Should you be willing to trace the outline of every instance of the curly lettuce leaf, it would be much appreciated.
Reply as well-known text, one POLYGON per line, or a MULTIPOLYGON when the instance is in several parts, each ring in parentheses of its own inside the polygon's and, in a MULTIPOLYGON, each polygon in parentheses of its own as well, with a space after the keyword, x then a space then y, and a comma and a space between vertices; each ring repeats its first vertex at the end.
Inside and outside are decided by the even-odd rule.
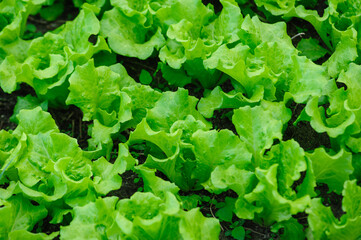
POLYGON ((169 192, 167 192, 164 199, 159 198, 149 193, 136 193, 129 199, 120 200, 116 207, 119 209, 120 213, 133 223, 133 234, 137 236, 145 238, 154 237, 158 239, 164 239, 176 237, 182 239, 218 239, 219 231, 218 220, 214 219, 206 218, 200 213, 199 209, 192 209, 191 211, 185 212, 180 209, 180 205, 173 194, 169 192), (148 204, 144 205, 144 201, 148 202, 148 204))
POLYGON ((175 69, 180 69, 187 59, 184 52, 183 46, 175 40, 171 39, 167 39, 167 40, 164 46, 160 49, 159 53, 159 57, 162 62, 166 63, 171 67, 175 69))
POLYGON ((69 88, 70 92, 66 102, 68 104, 73 104, 79 107, 84 112, 83 120, 88 121, 97 118, 105 125, 109 125, 112 126, 117 119, 111 116, 117 115, 116 117, 120 119, 124 122, 131 118, 131 113, 128 106, 124 105, 123 101, 128 102, 124 99, 129 97, 125 94, 121 94, 119 85, 121 81, 119 74, 113 72, 110 68, 103 66, 95 68, 93 60, 90 60, 89 62, 81 66, 77 66, 74 72, 69 79, 70 84, 69 88))
POLYGON ((114 102, 107 105, 110 107, 115 107, 115 109, 110 111, 104 110, 100 108, 96 108, 97 113, 94 117, 94 124, 90 126, 88 132, 91 137, 88 141, 90 146, 94 148, 101 146, 103 151, 107 152, 108 159, 113 144, 112 140, 112 136, 120 131, 121 123, 128 122, 132 117, 132 113, 130 107, 131 100, 127 94, 123 92, 118 92, 118 95, 114 102))
POLYGON ((33 81, 34 88, 37 89, 38 93, 43 95, 47 93, 48 88, 52 88, 61 85, 65 81, 65 77, 58 76, 54 82, 53 78, 62 70, 65 71, 68 76, 73 69, 73 66, 67 67, 68 62, 65 57, 59 54, 50 54, 45 57, 50 59, 40 63, 39 69, 37 69, 33 72, 35 78, 33 81), (63 81, 57 81, 59 77, 63 81), (68 69, 69 68, 72 70, 68 71, 68 69))
POLYGON ((361 187, 357 186, 355 179, 354 181, 346 181, 342 193, 343 197, 342 204, 342 209, 347 212, 341 218, 339 221, 333 214, 330 208, 322 205, 321 199, 317 198, 312 200, 311 208, 310 208, 305 211, 309 214, 308 221, 310 226, 307 233, 307 237, 315 239, 356 239, 361 237, 361 231, 359 227, 361 223, 360 210, 360 204, 359 199, 361 191, 361 187))
MULTIPOLYGON (((246 61, 247 57, 250 53, 250 47, 241 43, 240 43, 230 49, 226 44, 220 46, 208 59, 204 60, 204 65, 206 68, 213 69, 215 68, 227 74, 243 85, 243 79, 245 79, 246 61)), ((251 92, 247 88, 247 86, 245 86, 248 96, 252 96, 251 92)))
POLYGON ((252 162, 255 167, 260 166, 261 160, 265 150, 271 147, 274 139, 282 139, 282 133, 283 125, 288 122, 291 116, 290 111, 285 106, 283 102, 277 103, 262 101, 260 106, 251 107, 245 106, 235 110, 232 119, 232 121, 241 140, 245 142, 248 149, 253 155, 253 159, 252 162))
POLYGON ((186 149, 181 148, 181 139, 182 131, 179 129, 172 133, 167 133, 164 131, 153 131, 144 118, 141 123, 137 125, 135 131, 130 134, 127 144, 130 145, 137 142, 146 141, 155 145, 159 150, 155 149, 155 153, 148 154, 146 161, 144 165, 149 168, 154 168, 162 172, 173 182, 182 189, 189 189, 193 187, 195 183, 195 179, 191 179, 191 175, 194 165, 194 161, 187 160, 187 155, 188 151, 183 152, 186 149))
POLYGON ((354 179, 354 181, 346 181, 344 185, 344 190, 343 188, 342 194, 344 197, 342 203, 342 208, 346 213, 347 218, 353 219, 358 218, 360 218, 361 210, 361 205, 358 200, 360 198, 361 194, 361 188, 356 184, 354 179))
POLYGON ((25 3, 14 0, 8 0, 0 2, 1 26, 1 31, 0 38, 2 42, 10 42, 15 39, 25 30, 24 27, 23 22, 26 21, 26 8, 25 3))
POLYGON ((278 190, 281 195, 291 198, 295 196, 295 194, 291 187, 292 187, 293 183, 298 180, 301 176, 301 172, 307 171, 307 164, 305 158, 305 154, 303 150, 296 141, 292 140, 284 142, 282 141, 278 144, 273 146, 269 152, 265 156, 261 163, 260 168, 267 169, 274 164, 278 164, 277 174, 278 190))
POLYGON ((64 37, 59 34, 55 34, 48 31, 44 36, 31 40, 27 53, 29 57, 26 61, 34 61, 32 72, 32 76, 23 81, 33 87, 38 96, 48 100, 54 105, 57 103, 61 105, 65 103, 66 96, 68 95, 67 86, 67 78, 74 69, 73 62, 69 60, 64 51, 66 44, 64 37))
POLYGON ((205 130, 203 131, 209 130, 209 126, 208 128, 202 121, 198 120, 195 119, 192 115, 188 115, 185 119, 186 120, 179 120, 175 122, 172 126, 170 130, 170 133, 174 133, 178 131, 179 129, 182 130, 182 134, 181 139, 184 143, 190 143, 192 135, 199 130, 205 130))
POLYGON ((122 124, 121 129, 126 129, 130 127, 135 127, 146 115, 147 110, 153 108, 156 102, 158 101, 162 94, 159 92, 153 89, 149 86, 138 84, 136 84, 131 86, 122 88, 122 92, 125 92, 129 97, 131 101, 127 104, 130 105, 132 115, 132 119, 126 123, 122 124))
MULTIPOLYGON (((17 83, 25 82, 34 88, 37 94, 47 99, 55 105, 63 104, 68 94, 66 81, 68 76, 74 69, 73 63, 77 63, 81 64, 86 62, 91 58, 93 54, 101 50, 106 50, 110 51, 105 41, 101 36, 98 40, 94 47, 88 40, 91 35, 99 33, 99 22, 95 16, 93 10, 89 5, 85 4, 82 10, 75 20, 67 23, 55 33, 48 33, 41 37, 27 42, 29 45, 22 47, 17 43, 19 49, 21 48, 26 57, 20 58, 14 54, 13 59, 9 56, 2 63, 0 69, 7 69, 7 72, 15 71, 12 75, 3 75, 5 83, 2 80, 1 85, 9 92, 13 91, 17 83), (90 30, 87 26, 89 24, 94 24, 90 30), (12 66, 9 66, 9 60, 12 66)), ((0 70, 0 73, 6 73, 0 70)))
POLYGON ((173 183, 162 179, 159 177, 155 175, 156 170, 148 168, 142 165, 140 165, 135 167, 136 171, 139 173, 143 180, 144 184, 144 191, 147 192, 151 192, 155 195, 161 198, 165 196, 166 192, 170 192, 174 194, 178 193, 180 189, 173 183))
POLYGON ((22 37, 25 31, 27 19, 30 14, 36 14, 41 7, 45 0, 35 1, 31 1, 5 0, 0 3, 0 62, 2 62, 6 55, 13 55, 17 62, 22 62, 26 59, 29 42, 22 39, 22 37))
POLYGON ((318 96, 322 94, 326 84, 328 83, 328 77, 326 73, 326 68, 315 64, 305 57, 297 56, 297 51, 293 46, 290 38, 287 34, 285 24, 280 23, 270 24, 263 23, 256 17, 251 18, 247 16, 243 21, 241 30, 239 34, 241 38, 237 46, 221 45, 208 59, 204 60, 205 67, 212 69, 215 68, 229 75, 235 80, 241 84, 246 95, 251 98, 260 87, 264 87, 264 99, 269 100, 282 99, 285 92, 290 92, 296 102, 306 102, 309 96, 318 96), (280 33, 275 36, 275 32, 280 33))
POLYGON ((27 138, 25 134, 21 135, 20 139, 1 129, 0 134, 0 138, 4 148, 0 149, 1 163, 0 161, 1 166, 0 171, 0 183, 8 183, 8 181, 18 181, 18 176, 16 171, 13 167, 21 158, 27 146, 26 142, 27 138))
POLYGON ((127 144, 130 145, 142 141, 148 141, 158 146, 160 150, 162 150, 167 157, 173 156, 179 147, 180 139, 182 132, 179 130, 172 133, 167 133, 164 131, 156 131, 152 130, 146 120, 144 119, 137 125, 136 129, 130 134, 127 144))
POLYGON ((97 192, 102 195, 106 195, 113 190, 120 189, 122 183, 122 179, 120 175, 121 174, 128 170, 135 165, 135 159, 131 156, 127 147, 123 144, 119 144, 118 156, 113 164, 108 162, 104 157, 99 158, 99 159, 93 162, 93 167, 92 167, 94 187, 97 192))
POLYGON ((324 148, 318 148, 312 153, 306 153, 306 156, 311 159, 312 166, 316 181, 322 183, 328 184, 330 190, 341 193, 345 181, 349 180, 349 176, 352 174, 354 169, 352 165, 352 154, 343 149, 341 149, 337 154, 327 153, 324 148))
POLYGON ((74 205, 84 203, 94 198, 93 184, 90 179, 92 175, 90 161, 79 147, 76 140, 62 133, 60 133, 54 121, 48 113, 42 111, 40 107, 30 110, 21 110, 17 116, 19 121, 19 125, 13 134, 20 140, 18 144, 11 153, 18 153, 18 158, 14 157, 10 154, 3 166, 2 171, 9 167, 9 171, 14 166, 16 169, 17 183, 12 182, 4 193, 6 197, 17 193, 22 192, 27 196, 32 199, 43 202, 52 202, 61 198, 69 204, 74 205))
MULTIPOLYGON (((169 39, 166 46, 161 49, 160 56, 163 61, 167 61, 169 65, 177 69, 180 68, 180 63, 184 63, 186 58, 187 61, 195 59, 204 59, 210 56, 212 52, 216 50, 222 43, 231 43, 236 41, 239 39, 238 32, 243 19, 241 12, 235 1, 231 0, 225 0, 220 2, 223 7, 221 13, 216 18, 211 16, 204 6, 194 3, 195 7, 194 7, 198 12, 197 17, 185 15, 185 17, 176 23, 169 26, 167 33, 169 39)), ((207 87, 206 81, 201 81, 203 86, 207 87)), ((201 73, 198 77, 202 77, 201 73)))
POLYGON ((183 87, 188 84, 192 82, 192 78, 186 74, 185 70, 181 69, 175 69, 169 66, 168 64, 164 63, 159 63, 163 78, 171 85, 174 85, 178 87, 183 87))
MULTIPOLYGON (((14 136, 10 133, 4 130, 1 130, 0 133, 0 163, 3 167, 6 160, 12 153, 15 150, 19 143, 19 140, 14 136)), ((14 157, 17 155, 22 155, 20 154, 16 154, 14 157)), ((1 176, 0 178, 1 180, 1 176)))
POLYGON ((156 13, 153 11, 157 9, 153 10, 152 5, 161 4, 165 4, 166 1, 156 1, 144 0, 146 1, 140 0, 112 0, 111 5, 118 8, 127 16, 134 19, 140 24, 144 25, 145 26, 150 26, 153 22, 153 15, 156 13))
POLYGON ((216 69, 205 69, 205 67, 202 59, 201 58, 198 58, 190 60, 188 59, 184 64, 184 69, 186 72, 188 76, 192 77, 193 81, 199 82, 202 87, 207 89, 215 87, 215 86, 221 82, 222 82, 222 72, 216 69))
POLYGON ((357 80, 361 75, 361 66, 354 63, 350 63, 348 67, 347 71, 342 71, 337 80, 337 81, 346 84, 347 88, 346 92, 347 94, 347 98, 345 102, 345 103, 349 108, 353 110, 357 110, 360 108, 361 104, 359 97, 359 91, 361 91, 361 84, 357 80))
POLYGON ((44 233, 34 233, 24 230, 16 230, 9 233, 9 239, 14 239, 33 240, 51 240, 59 236, 59 232, 54 232, 48 235, 44 233))
POLYGON ((35 65, 35 64, 32 59, 28 59, 22 64, 16 61, 14 55, 9 55, 1 62, 0 67, 0 86, 3 90, 3 91, 7 93, 11 93, 17 89, 18 85, 22 82, 27 82, 28 80, 33 78, 33 71, 32 66, 35 65))
POLYGON ((334 138, 338 137, 341 142, 344 141, 345 137, 358 133, 360 131, 360 127, 356 120, 355 110, 350 109, 346 104, 347 98, 347 92, 343 88, 337 89, 335 82, 331 80, 327 86, 326 96, 320 97, 315 96, 308 101, 306 106, 302 113, 297 120, 298 121, 303 120, 310 121, 311 126, 318 132, 327 132, 330 137, 334 138), (326 111, 323 106, 318 107, 318 105, 325 104, 326 100, 330 103, 326 111))
POLYGON ((328 51, 319 45, 319 43, 317 39, 313 38, 308 38, 306 39, 301 39, 301 41, 297 44, 297 48, 301 53, 301 55, 305 56, 313 61, 315 61, 323 57, 327 54, 328 51))
POLYGON ((193 154, 190 150, 186 148, 182 149, 178 148, 176 152, 172 156, 165 158, 158 158, 152 155, 148 155, 148 156, 144 165, 150 168, 154 168, 160 171, 166 175, 170 181, 174 182, 180 189, 184 191, 195 190, 199 190, 202 188, 200 184, 197 180, 198 176, 193 176, 193 171, 196 165, 193 158, 193 154))
POLYGON ((198 99, 192 96, 188 96, 188 90, 180 88, 175 92, 164 92, 157 102, 156 102, 154 107, 148 111, 146 119, 150 127, 156 131, 162 130, 167 132, 171 129, 172 124, 178 120, 184 120, 188 115, 192 115, 196 120, 202 121, 208 128, 210 125, 210 123, 206 121, 202 115, 196 110, 196 106, 198 99))
POLYGON ((155 48, 157 50, 164 45, 165 41, 160 28, 155 26, 153 27, 145 27, 138 23, 136 19, 127 16, 119 9, 116 7, 105 13, 101 21, 101 27, 100 31, 102 36, 108 38, 108 42, 111 49, 118 54, 131 57, 136 57, 141 59, 145 59, 152 55, 155 48))
POLYGON ((111 52, 105 40, 102 36, 98 36, 95 45, 89 42, 89 37, 92 35, 97 35, 100 31, 100 23, 98 19, 95 14, 100 10, 96 7, 87 3, 82 6, 81 11, 74 20, 66 23, 61 30, 59 34, 63 36, 65 40, 66 44, 64 50, 70 60, 78 64, 83 64, 87 62, 94 54, 102 50, 111 52))
POLYGON ((207 182, 202 184, 206 190, 219 194, 226 191, 230 189, 236 192, 239 198, 243 198, 245 194, 249 193, 253 190, 257 183, 257 180, 255 176, 254 172, 239 168, 234 165, 227 166, 225 165, 219 165, 221 166, 216 166, 212 172, 210 177, 207 182))
POLYGON ((179 226, 179 230, 181 234, 184 239, 190 239, 194 240, 199 239, 205 239, 209 240, 213 239, 217 239, 220 233, 219 222, 216 218, 205 218, 202 214, 198 209, 192 209, 185 213, 180 221, 179 226), (197 222, 197 224, 193 223, 197 222))
POLYGON ((339 34, 342 35, 341 36, 336 46, 335 45, 335 50, 327 61, 323 65, 327 67, 328 72, 329 76, 333 77, 337 77, 343 69, 347 68, 348 65, 352 62, 358 57, 357 46, 357 31, 354 29, 350 29, 339 34))
POLYGON ((107 237, 106 231, 107 227, 111 227, 114 220, 116 214, 115 209, 116 204, 118 200, 116 197, 109 197, 107 198, 100 198, 93 202, 88 202, 85 206, 79 207, 74 207, 73 219, 69 226, 62 226, 60 230, 60 239, 88 239, 95 238, 99 239, 107 237))
POLYGON ((31 231, 36 223, 47 216, 47 211, 43 205, 35 206, 27 199, 20 195, 17 195, 5 200, 0 199, 0 213, 2 217, 0 220, 0 238, 5 239, 17 239, 12 237, 19 235, 16 231, 22 230, 31 231))
POLYGON ((243 18, 241 10, 235 0, 221 0, 222 10, 218 17, 211 23, 202 29, 202 35, 205 35, 205 37, 216 42, 217 44, 222 43, 232 43, 240 39, 238 35, 243 18))
POLYGON ((148 86, 138 84, 131 86, 122 88, 122 91, 126 93, 132 100, 131 104, 132 106, 132 110, 134 110, 142 108, 146 109, 150 109, 154 107, 156 102, 158 101, 162 94, 148 86))
POLYGON ((344 106, 347 111, 352 112, 355 116, 355 123, 356 127, 351 125, 357 129, 353 131, 348 131, 351 136, 345 139, 345 143, 352 151, 357 153, 361 151, 360 146, 360 139, 358 135, 360 130, 361 118, 361 105, 359 100, 358 93, 360 86, 357 80, 360 74, 361 74, 359 65, 352 63, 349 66, 347 71, 342 71, 339 76, 338 81, 346 84, 347 88, 345 92, 347 97, 344 102, 344 106), (352 136, 351 134, 356 134, 352 136))
POLYGON ((17 119, 19 123, 18 127, 14 130, 14 134, 20 136, 21 136, 22 133, 36 135, 41 133, 45 133, 50 131, 53 132, 59 132, 59 130, 54 120, 51 116, 50 113, 43 111, 41 107, 40 106, 33 109, 24 109, 20 111, 17 115, 17 119))
POLYGON ((128 75, 127 71, 123 65, 119 63, 117 63, 110 66, 109 67, 112 71, 120 75, 121 79, 122 79, 120 83, 119 83, 121 88, 125 87, 129 87, 137 84, 135 80, 131 77, 128 75))
POLYGON ((218 166, 222 166, 227 167, 231 165, 235 165, 240 169, 252 169, 251 160, 252 155, 247 149, 245 143, 243 142, 235 135, 231 131, 227 130, 215 131, 217 130, 207 131, 199 130, 193 134, 191 138, 191 143, 194 147, 194 152, 197 164, 192 174, 197 178, 200 183, 207 181, 211 175, 212 171, 218 166))
POLYGON ((295 7, 296 0, 275 0, 277 1, 271 0, 255 0, 256 5, 259 7, 263 7, 268 11, 274 15, 279 16, 277 15, 282 15, 289 12, 291 9, 295 7))
POLYGON ((60 239, 76 238, 75 239, 91 238, 95 236, 98 238, 118 238, 167 239, 175 237, 181 239, 217 239, 220 231, 217 220, 205 218, 199 211, 199 209, 194 209, 186 213, 180 209, 180 204, 174 195, 168 191, 162 199, 150 193, 143 193, 137 192, 129 199, 123 199, 118 202, 116 197, 101 198, 82 207, 74 207, 74 218, 70 225, 60 229, 60 239))
MULTIPOLYGON (((118 132, 120 128, 120 124, 118 123, 112 126, 107 126, 105 125, 97 119, 93 120, 93 125, 90 125, 88 129, 88 134, 92 137, 88 141, 90 149, 95 150, 93 149, 97 149, 97 147, 101 146, 103 153, 105 150, 107 158, 109 156, 109 152, 111 149, 113 145, 112 138, 112 136, 118 132)), ((116 118, 113 113, 109 118, 112 119, 112 120, 116 118)))
POLYGON ((328 239, 327 234, 328 236, 328 226, 332 226, 332 225, 336 220, 330 208, 326 208, 326 207, 322 205, 321 200, 320 198, 316 198, 311 200, 311 207, 307 209, 306 208, 306 213, 308 213, 309 214, 308 219, 309 227, 307 232, 307 236, 312 238, 315 239, 328 239))
POLYGON ((327 86, 329 85, 329 78, 326 71, 325 67, 323 67, 313 63, 312 61, 303 56, 301 57, 293 57, 294 64, 294 68, 293 76, 295 79, 289 83, 289 88, 288 90, 293 97, 296 103, 304 103, 312 96, 320 96, 326 94, 328 90, 327 86))
MULTIPOLYGON (((357 133, 360 130, 355 121, 356 118, 354 113, 345 109, 344 104, 343 104, 347 97, 346 93, 343 89, 339 89, 330 95, 330 107, 326 110, 327 115, 325 114, 325 110, 323 106, 318 106, 319 97, 314 97, 309 100, 305 108, 305 112, 310 118, 310 123, 312 127, 319 133, 326 132, 330 137, 335 138, 341 135, 345 134, 349 134, 349 135, 357 133)), ((299 120, 306 119, 302 115, 299 120)))
MULTIPOLYGON (((90 160, 85 158, 82 152, 78 146, 75 139, 72 139, 65 134, 53 133, 45 133, 47 134, 29 135, 27 143, 28 147, 22 156, 21 160, 17 162, 16 166, 20 181, 12 188, 8 188, 8 192, 14 194, 22 192, 30 198, 42 202, 53 202, 62 198, 63 201, 72 206, 80 204, 84 204, 88 201, 94 199, 94 195, 93 184, 90 179, 92 174, 90 164, 90 160), (61 142, 66 145, 57 144, 61 142)), ((52 213, 56 214, 56 210, 52 213)))
POLYGON ((73 0, 74 6, 78 8, 82 7, 84 3, 87 3, 95 6, 99 8, 105 7, 103 6, 106 4, 106 0, 73 0))
POLYGON ((160 51, 159 56, 162 61, 167 63, 172 67, 176 69, 180 68, 187 58, 190 59, 201 58, 207 56, 210 52, 216 48, 215 42, 207 39, 203 40, 201 37, 201 33, 203 26, 209 24, 214 16, 214 12, 207 6, 205 6, 200 0, 194 1, 188 0, 184 1, 176 0, 167 7, 161 8, 155 13, 160 22, 163 30, 168 38, 166 43, 160 51))
POLYGON ((96 191, 93 186, 94 184, 91 179, 93 175, 90 160, 79 154, 78 156, 72 157, 63 157, 56 162, 54 168, 56 174, 61 177, 61 182, 66 184, 67 191, 65 195, 62 200, 71 207, 80 206, 87 204, 87 203, 96 199, 96 191))
POLYGON ((182 19, 180 22, 170 25, 167 32, 167 36, 170 40, 174 40, 180 44, 181 50, 184 54, 185 58, 189 60, 199 58, 203 59, 210 55, 217 47, 216 43, 210 41, 206 43, 199 37, 200 31, 200 26, 194 25, 196 24, 185 19, 182 19))
MULTIPOLYGON (((265 170, 257 168, 255 172, 256 177, 258 178, 259 182, 253 191, 249 193, 244 196, 245 201, 258 207, 258 211, 255 215, 255 221, 259 222, 262 221, 267 225, 270 225, 275 222, 279 222, 289 220, 293 215, 304 211, 309 205, 311 199, 309 195, 299 198, 292 200, 290 200, 284 197, 279 193, 277 180, 278 164, 273 164, 269 169, 265 170)), ((236 202, 236 213, 238 217, 249 217, 246 215, 244 215, 243 211, 236 202)))
POLYGON ((184 19, 190 22, 194 22, 195 25, 199 30, 202 25, 206 25, 211 18, 215 14, 209 6, 205 6, 200 0, 192 1, 194 0, 179 1, 181 0, 176 0, 174 1, 166 1, 167 5, 160 8, 156 11, 156 16, 163 25, 165 29, 171 25, 179 22, 184 19))
POLYGON ((17 98, 17 102, 14 108, 13 114, 10 118, 10 121, 14 122, 18 124, 19 123, 17 117, 16 117, 22 109, 33 109, 39 106, 40 106, 43 111, 47 111, 48 109, 48 101, 41 101, 37 98, 32 96, 32 95, 29 94, 24 97, 18 96, 17 98))
POLYGON ((77 155, 81 154, 81 150, 77 144, 76 140, 64 134, 60 133, 55 133, 49 132, 47 133, 39 133, 36 135, 28 135, 27 144, 27 148, 20 162, 18 163, 17 168, 19 172, 19 176, 21 180, 25 185, 29 186, 33 186, 40 181, 45 179, 51 172, 54 163, 63 157, 80 157, 77 155), (62 145, 57 143, 62 142, 62 145))
POLYGON ((199 111, 204 117, 208 118, 212 117, 215 110, 221 109, 232 108, 234 109, 248 105, 252 106, 259 102, 263 99, 264 90, 262 87, 258 87, 255 91, 253 95, 250 99, 245 97, 243 93, 233 91, 226 93, 220 88, 222 87, 216 86, 207 97, 201 98, 197 106, 199 111))
POLYGON ((285 48, 289 49, 293 49, 292 41, 288 35, 286 29, 286 23, 280 22, 273 24, 263 23, 258 17, 254 17, 246 16, 242 23, 240 35, 241 42, 246 45, 250 46, 251 49, 254 49, 263 42, 276 42, 285 48))
POLYGON ((347 1, 343 0, 330 0, 329 3, 330 10, 332 15, 337 19, 337 21, 344 23, 342 24, 347 24, 347 28, 348 27, 358 21, 360 14, 361 6, 359 1, 355 0, 351 0, 347 1))

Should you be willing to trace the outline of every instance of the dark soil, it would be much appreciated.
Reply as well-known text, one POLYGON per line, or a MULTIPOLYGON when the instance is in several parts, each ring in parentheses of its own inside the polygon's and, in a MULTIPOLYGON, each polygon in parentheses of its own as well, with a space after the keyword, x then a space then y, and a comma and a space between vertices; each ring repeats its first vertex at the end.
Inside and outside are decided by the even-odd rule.
POLYGON ((10 122, 9 118, 12 116, 14 107, 17 101, 16 96, 11 94, 12 95, 4 93, 0 87, 0 129, 8 130, 13 129, 11 130, 15 129, 16 125, 15 123, 10 122))
POLYGON ((88 134, 88 126, 92 123, 90 122, 82 121, 83 115, 82 111, 78 108, 72 105, 65 109, 59 109, 49 108, 48 111, 52 116, 56 123, 62 133, 65 133, 72 137, 77 139, 79 146, 83 149, 85 149, 89 146, 87 141, 90 137, 88 134))
POLYGON ((220 86, 223 91, 223 92, 227 93, 233 90, 234 90, 234 88, 231 81, 232 81, 229 77, 225 82, 220 85, 220 86))
POLYGON ((325 184, 317 184, 316 188, 314 189, 317 191, 319 191, 319 195, 316 197, 320 197, 322 200, 323 205, 325 205, 327 207, 331 207, 331 209, 333 213, 336 218, 340 219, 343 214, 345 214, 345 213, 342 209, 342 202, 343 196, 335 193, 336 192, 330 192, 328 186, 325 184))
POLYGON ((131 170, 127 170, 129 171, 124 172, 121 176, 123 180, 121 188, 117 190, 112 191, 107 194, 107 197, 114 196, 118 197, 120 199, 130 198, 132 195, 138 191, 143 189, 144 185, 142 178, 139 177, 138 174, 131 170))
MULTIPOLYGON (((48 216, 39 222, 35 225, 32 231, 34 233, 38 233, 42 232, 47 234, 48 235, 54 232, 56 232, 60 231, 60 226, 65 225, 63 224, 54 224, 50 223, 50 222, 52 218, 49 214, 48 216)), ((58 235, 57 237, 53 239, 56 240, 60 239, 58 235)))
POLYGON ((223 7, 219 0, 202 0, 202 3, 207 6, 209 4, 211 4, 214 8, 215 13, 217 13, 221 12, 221 11, 223 7))
POLYGON ((326 8, 328 7, 328 1, 324 0, 317 0, 317 2, 315 1, 303 1, 302 3, 306 9, 312 10, 316 10, 318 13, 318 15, 322 17, 326 8))
POLYGON ((10 121, 10 117, 13 115, 13 111, 15 106, 17 102, 17 97, 19 96, 24 97, 29 94, 33 95, 34 96, 35 94, 32 88, 29 86, 25 84, 21 84, 19 90, 16 91, 10 94, 6 93, 0 88, 0 130, 2 129, 9 130, 13 130, 16 128, 16 124, 10 121))
MULTIPOLYGON (((287 22, 287 32, 290 37, 291 37, 293 45, 296 47, 301 40, 302 39, 314 38, 315 39, 319 42, 320 46, 326 49, 330 50, 324 43, 323 41, 313 26, 308 22, 302 19, 296 18, 292 18, 291 20, 287 22)), ((326 54, 325 56, 315 62, 318 64, 321 64, 327 60, 330 56, 330 54, 326 54)))
POLYGON ((129 76, 131 76, 134 80, 139 81, 139 77, 142 69, 148 71, 152 76, 157 70, 159 59, 157 58, 149 58, 145 60, 141 60, 137 58, 118 55, 117 54, 116 60, 117 58, 117 62, 121 63, 126 69, 129 76))
POLYGON ((259 240, 274 239, 272 240, 280 239, 280 235, 278 233, 274 233, 272 232, 270 227, 266 227, 258 224, 252 221, 248 220, 246 220, 243 226, 245 230, 250 232, 251 233, 247 236, 250 237, 247 239, 255 239, 259 240))
POLYGON ((292 116, 290 121, 288 122, 287 127, 284 133, 283 138, 284 141, 288 140, 293 139, 299 143, 302 148, 306 151, 312 150, 317 148, 323 146, 327 148, 331 148, 331 145, 329 137, 326 133, 317 133, 311 126, 309 122, 298 122, 295 127, 294 123, 306 105, 302 104, 297 104, 293 102, 290 107, 292 111, 292 116))
POLYGON ((218 130, 225 129, 231 130, 234 134, 237 134, 235 127, 231 120, 233 113, 233 109, 222 109, 218 110, 215 110, 212 118, 206 119, 212 123, 214 129, 218 130))
POLYGON ((293 219, 294 217, 298 222, 299 223, 303 226, 303 230, 305 230, 307 228, 308 224, 307 217, 308 219, 308 214, 304 212, 300 212, 302 213, 299 213, 295 215, 293 215, 293 219))

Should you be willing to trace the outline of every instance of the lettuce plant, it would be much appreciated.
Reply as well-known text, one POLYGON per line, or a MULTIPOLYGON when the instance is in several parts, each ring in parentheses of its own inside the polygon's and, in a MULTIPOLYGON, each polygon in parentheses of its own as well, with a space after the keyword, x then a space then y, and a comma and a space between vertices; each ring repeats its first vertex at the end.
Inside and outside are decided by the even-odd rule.
MULTIPOLYGON (((257 239, 264 238, 291 239, 357 239, 361 237, 361 187, 361 105, 359 96, 361 75, 360 58, 361 4, 355 0, 300 1, 296 0, 225 0, 215 1, 187 0, 52 0, 2 0, 0 4, 0 80, 1 96, 18 96, 13 113, 5 115, 18 127, 0 129, 0 239, 257 239), (79 131, 88 139, 84 147, 76 137, 63 129, 56 112, 62 112, 69 117, 60 119, 67 123, 76 108, 81 114, 79 131), (41 25, 56 24, 55 30, 41 25), (128 196, 125 191, 133 188, 128 196)), ((74 134, 75 122, 70 120, 70 132, 74 134)))

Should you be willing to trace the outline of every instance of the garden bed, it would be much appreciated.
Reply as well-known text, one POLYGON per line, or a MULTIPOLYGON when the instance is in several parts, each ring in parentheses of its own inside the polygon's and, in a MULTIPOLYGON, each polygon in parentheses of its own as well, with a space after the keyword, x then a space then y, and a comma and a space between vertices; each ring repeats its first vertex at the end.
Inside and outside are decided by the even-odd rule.
POLYGON ((360 42, 361 6, 352 1, 264 1, 224 0, 220 1, 180 0, 158 1, 104 0, 90 1, 76 0, 36 1, 4 0, 0 4, 0 158, 0 215, 9 217, 0 219, 0 239, 86 239, 90 237, 97 239, 346 239, 361 238, 361 206, 357 199, 361 196, 360 99, 357 92, 361 89, 360 42))

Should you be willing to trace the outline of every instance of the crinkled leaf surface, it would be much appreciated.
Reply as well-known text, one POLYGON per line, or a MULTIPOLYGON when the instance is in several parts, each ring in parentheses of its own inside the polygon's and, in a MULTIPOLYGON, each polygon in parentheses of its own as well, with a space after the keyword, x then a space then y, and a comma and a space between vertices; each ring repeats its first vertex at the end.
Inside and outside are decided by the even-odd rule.
POLYGON ((267 154, 261 164, 261 168, 267 169, 274 164, 278 164, 277 174, 278 186, 279 191, 282 195, 291 197, 293 194, 291 188, 294 182, 301 177, 301 172, 306 170, 307 166, 305 158, 305 154, 303 150, 295 140, 290 140, 285 142, 280 142, 280 144, 273 146, 267 154))
MULTIPOLYGON (((256 214, 256 219, 260 218, 267 224, 271 224, 277 221, 284 221, 290 219, 292 215, 302 212, 307 208, 310 203, 310 198, 308 195, 304 197, 297 199, 293 201, 283 197, 278 191, 277 180, 278 165, 274 164, 268 170, 264 170, 257 168, 255 172, 256 177, 258 178, 259 182, 255 188, 252 192, 245 195, 244 197, 247 202, 251 203, 255 202, 257 207, 258 205, 261 210, 262 209, 257 218, 256 214)), ((236 214, 240 217, 242 217, 242 212, 241 208, 236 214)), ((237 210, 237 203, 236 205, 236 212, 237 210)))
POLYGON ((207 122, 200 113, 196 110, 197 98, 188 95, 188 91, 184 89, 180 88, 175 92, 164 92, 160 98, 155 104, 154 108, 150 109, 146 117, 150 127, 156 131, 162 130, 168 132, 173 123, 179 120, 184 120, 188 115, 192 115, 196 120, 200 120, 208 127, 210 123, 207 122))
POLYGON ((137 23, 136 20, 129 17, 125 15, 121 10, 117 8, 113 8, 105 13, 101 21, 101 33, 103 36, 108 38, 109 45, 112 50, 117 53, 123 55, 133 57, 137 57, 141 59, 146 59, 153 53, 154 49, 158 49, 164 45, 165 41, 160 28, 148 28, 137 23))
POLYGON ((194 147, 194 152, 197 162, 197 166, 193 173, 199 180, 201 184, 209 178, 211 173, 216 166, 225 166, 235 165, 241 169, 251 169, 251 153, 247 150, 246 146, 238 137, 228 130, 221 130, 220 132, 214 131, 203 131, 199 130, 192 135, 191 142, 194 147))
POLYGON ((247 106, 234 110, 234 114, 232 118, 232 121, 236 128, 238 134, 243 142, 244 141, 248 149, 253 155, 253 163, 255 167, 259 166, 263 154, 265 150, 271 147, 274 139, 282 139, 282 131, 283 125, 290 119, 290 113, 282 103, 269 103, 264 101, 260 106, 251 107, 247 106))

